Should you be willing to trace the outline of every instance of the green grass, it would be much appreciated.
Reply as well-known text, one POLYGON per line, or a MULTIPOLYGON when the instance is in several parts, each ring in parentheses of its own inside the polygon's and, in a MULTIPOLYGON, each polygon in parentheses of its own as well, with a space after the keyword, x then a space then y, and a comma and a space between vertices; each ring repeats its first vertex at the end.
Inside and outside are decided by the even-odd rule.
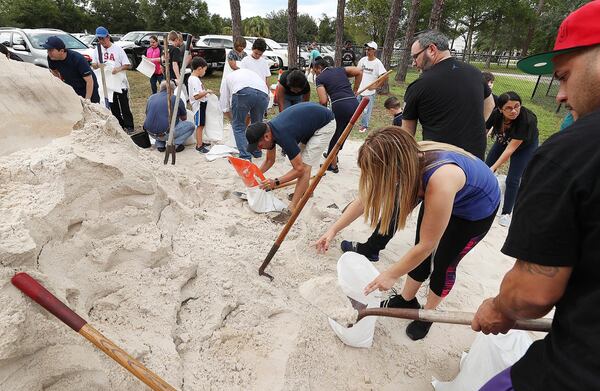
MULTIPOLYGON (((562 119, 562 115, 557 115, 551 107, 534 103, 529 99, 535 85, 534 81, 515 78, 507 75, 498 75, 495 80, 494 91, 498 95, 507 91, 515 91, 523 98, 523 104, 537 115, 540 134, 540 143, 558 130, 562 119)), ((131 88, 130 97, 136 128, 140 129, 145 117, 144 113, 147 99, 151 92, 148 78, 136 71, 127 71, 131 88)), ((392 119, 383 106, 386 96, 381 95, 377 97, 370 122, 370 128, 374 129, 391 124, 392 119)), ((408 84, 418 78, 418 73, 411 68, 407 76, 407 84, 398 84, 394 82, 395 73, 391 74, 389 79, 391 83, 389 96, 393 95, 399 98, 403 97, 408 84)), ((219 92, 222 72, 214 72, 213 75, 202 78, 205 87, 214 91, 219 92)), ((350 137, 356 139, 363 139, 367 136, 358 132, 358 126, 354 128, 350 137)), ((312 87, 311 96, 311 101, 318 101, 316 90, 312 87)), ((269 117, 276 115, 278 111, 276 107, 269 111, 269 117)), ((270 79, 270 83, 276 83, 278 75, 274 74, 270 79)), ((418 131, 418 139, 422 133, 418 131)))

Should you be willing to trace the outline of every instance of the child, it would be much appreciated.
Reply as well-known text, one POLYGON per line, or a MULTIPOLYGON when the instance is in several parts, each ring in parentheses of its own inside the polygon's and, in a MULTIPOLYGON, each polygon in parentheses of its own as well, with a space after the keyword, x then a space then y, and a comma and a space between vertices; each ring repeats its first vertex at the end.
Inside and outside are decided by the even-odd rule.
POLYGON ((254 42, 252 46, 252 51, 250 55, 245 57, 241 62, 241 68, 249 69, 256 73, 262 79, 264 79, 268 91, 269 89, 268 79, 271 75, 269 66, 266 60, 263 56, 263 54, 266 50, 267 46, 265 40, 261 38, 257 38, 254 42))
POLYGON ((201 153, 205 153, 209 152, 208 146, 210 146, 210 143, 204 143, 202 138, 206 117, 206 111, 207 101, 206 96, 213 92, 210 90, 205 90, 200 79, 200 78, 204 76, 207 69, 207 63, 202 57, 194 57, 191 64, 192 69, 192 73, 188 81, 190 103, 194 114, 194 120, 196 127, 196 150, 201 153))
POLYGON ((387 99, 384 103, 384 106, 388 113, 393 116, 393 126, 402 126, 402 107, 400 101, 396 97, 392 96, 387 99))
POLYGON ((246 42, 244 38, 240 36, 241 37, 236 37, 233 45, 233 49, 228 53, 227 59, 228 63, 232 70, 236 70, 239 69, 238 62, 240 62, 248 55, 244 50, 246 46, 246 42))

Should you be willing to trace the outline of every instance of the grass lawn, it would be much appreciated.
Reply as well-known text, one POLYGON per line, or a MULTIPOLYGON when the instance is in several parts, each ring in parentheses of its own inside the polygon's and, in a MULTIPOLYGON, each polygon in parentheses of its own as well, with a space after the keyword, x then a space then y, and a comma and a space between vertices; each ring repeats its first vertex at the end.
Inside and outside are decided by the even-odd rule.
MULTIPOLYGON (((558 130, 562 119, 562 115, 557 115, 552 108, 531 102, 530 97, 535 85, 534 81, 502 75, 498 75, 495 80, 494 91, 497 95, 507 91, 515 91, 522 97, 524 105, 530 109, 537 115, 540 134, 540 143, 558 130)), ((136 128, 141 128, 145 117, 145 108, 147 99, 151 92, 148 78, 136 71, 128 71, 127 74, 131 88, 130 97, 136 128)), ((374 129, 391 124, 392 119, 385 111, 383 104, 387 96, 378 96, 375 105, 370 122, 370 128, 374 129)), ((222 73, 214 71, 213 75, 203 78, 204 87, 219 92, 222 73)), ((393 82, 395 73, 391 73, 390 77, 391 83, 390 94, 402 98, 408 84, 399 85, 393 82)), ((367 136, 358 132, 357 124, 350 137, 357 139, 363 139, 367 136)), ((414 81, 418 76, 417 72, 411 69, 407 77, 407 83, 414 81)), ((311 101, 318 100, 314 87, 311 94, 311 101)), ((274 116, 278 112, 276 107, 270 110, 269 116, 274 116)), ((276 83, 277 75, 271 76, 270 83, 276 83)), ((422 132, 418 132, 419 139, 422 132)))

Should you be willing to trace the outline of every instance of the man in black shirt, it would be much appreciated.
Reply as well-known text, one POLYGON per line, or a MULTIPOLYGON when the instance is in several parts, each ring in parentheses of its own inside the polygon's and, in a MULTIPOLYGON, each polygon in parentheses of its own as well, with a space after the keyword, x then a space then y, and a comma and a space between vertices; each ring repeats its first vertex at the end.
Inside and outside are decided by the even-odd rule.
POLYGON ((600 0, 588 3, 568 16, 561 24, 553 51, 525 58, 518 63, 520 69, 533 74, 553 73, 560 83, 557 101, 568 104, 580 114, 579 119, 567 129, 552 136, 536 151, 523 176, 508 236, 501 252, 517 259, 512 269, 504 276, 498 296, 483 301, 472 323, 472 329, 486 333, 505 333, 517 320, 541 318, 556 306, 551 332, 544 339, 534 342, 519 361, 490 380, 481 390, 554 391, 600 389, 600 292, 600 153, 600 43, 600 0))
POLYGON ((176 31, 171 31, 168 35, 168 39, 169 43, 168 45, 169 63, 168 63, 170 75, 171 80, 174 80, 179 85, 185 75, 185 71, 181 69, 183 60, 183 51, 179 47, 181 44, 179 36, 176 31))
POLYGON ((356 55, 353 49, 351 41, 345 41, 345 46, 342 52, 342 60, 341 62, 343 67, 352 66, 356 66, 356 55))

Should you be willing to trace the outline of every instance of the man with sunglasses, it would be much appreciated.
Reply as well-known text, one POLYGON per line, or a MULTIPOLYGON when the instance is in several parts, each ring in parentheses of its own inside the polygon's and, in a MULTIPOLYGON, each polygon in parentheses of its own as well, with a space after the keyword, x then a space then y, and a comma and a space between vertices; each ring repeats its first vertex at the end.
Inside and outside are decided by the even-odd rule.
MULTIPOLYGON (((128 90, 129 86, 125 71, 132 68, 130 62, 122 47, 113 44, 110 38, 109 31, 104 27, 101 26, 96 29, 96 35, 98 39, 98 45, 101 45, 102 55, 102 63, 112 66, 112 74, 115 75, 121 72, 121 92, 114 91, 111 97, 109 94, 110 105, 112 114, 118 119, 120 126, 129 134, 134 132, 134 122, 132 113, 129 104, 128 90)), ((98 51, 94 49, 92 57, 92 67, 96 69, 99 67, 98 51)))

